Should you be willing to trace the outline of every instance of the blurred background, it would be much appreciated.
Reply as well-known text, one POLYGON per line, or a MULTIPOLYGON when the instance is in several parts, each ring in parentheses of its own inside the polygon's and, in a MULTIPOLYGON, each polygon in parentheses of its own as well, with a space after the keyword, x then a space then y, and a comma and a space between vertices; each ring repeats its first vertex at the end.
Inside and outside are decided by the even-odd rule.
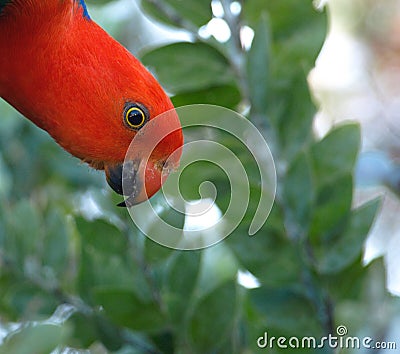
MULTIPOLYGON (((278 181, 276 201, 266 225, 252 238, 246 234, 260 195, 259 174, 251 154, 235 142, 226 141, 226 145, 239 156, 248 173, 251 190, 250 206, 240 226, 223 242, 201 251, 174 251, 150 241, 135 226, 126 211, 114 206, 121 200, 107 186, 102 173, 93 171, 58 147, 47 134, 30 123, 2 100, 0 105, 0 353, 248 353, 268 351, 256 345, 260 335, 292 337, 335 335, 337 326, 346 326, 349 336, 370 337, 375 341, 400 344, 400 279, 398 253, 400 249, 399 221, 400 169, 399 120, 400 102, 400 4, 398 0, 330 0, 326 1, 272 0, 118 0, 87 2, 90 16, 141 60, 151 70, 171 96, 175 106, 204 102, 230 108, 245 115, 264 135, 274 156, 278 181)), ((187 200, 199 199, 198 185, 210 179, 218 189, 217 206, 223 213, 230 195, 226 177, 220 170, 200 163, 192 165, 180 182, 187 200)), ((154 200, 162 217, 173 224, 184 225, 184 217, 171 211, 157 195, 154 200)), ((367 349, 334 349, 327 347, 296 349, 297 353, 360 353, 367 349)), ((291 351, 275 346, 267 352, 282 353, 291 351)), ((392 353, 396 350, 374 348, 373 353, 392 353)))
POLYGON ((398 200, 400 184, 399 153, 399 105, 400 89, 399 80, 400 70, 399 57, 400 53, 399 30, 400 1, 357 1, 349 2, 337 0, 329 2, 330 16, 330 31, 316 63, 316 67, 310 74, 310 82, 320 107, 315 123, 316 132, 323 134, 336 122, 352 119, 359 121, 362 128, 362 153, 359 158, 357 168, 357 180, 356 203, 364 201, 374 195, 385 195, 381 213, 372 230, 366 245, 365 261, 368 262, 376 257, 384 255, 388 270, 387 286, 392 293, 400 295, 400 278, 397 253, 399 248, 399 221, 398 217, 399 205, 398 200))

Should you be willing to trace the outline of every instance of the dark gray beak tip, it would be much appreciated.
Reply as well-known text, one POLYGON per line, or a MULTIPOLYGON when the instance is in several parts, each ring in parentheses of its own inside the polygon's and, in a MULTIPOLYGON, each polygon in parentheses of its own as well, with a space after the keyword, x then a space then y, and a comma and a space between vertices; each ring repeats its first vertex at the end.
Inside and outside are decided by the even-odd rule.
POLYGON ((128 198, 116 205, 119 207, 124 207, 128 208, 139 203, 144 200, 145 200, 142 195, 144 186, 138 174, 138 170, 140 165, 140 161, 132 160, 119 164, 106 165, 104 168, 107 182, 112 189, 117 193, 128 198))
POLYGON ((122 178, 123 166, 121 163, 120 165, 116 165, 111 167, 107 167, 105 168, 106 180, 110 187, 117 193, 121 195, 123 195, 123 185, 122 178))
POLYGON ((124 207, 129 208, 137 204, 138 204, 135 200, 135 195, 132 195, 128 197, 128 198, 121 202, 116 205, 119 207, 124 207))

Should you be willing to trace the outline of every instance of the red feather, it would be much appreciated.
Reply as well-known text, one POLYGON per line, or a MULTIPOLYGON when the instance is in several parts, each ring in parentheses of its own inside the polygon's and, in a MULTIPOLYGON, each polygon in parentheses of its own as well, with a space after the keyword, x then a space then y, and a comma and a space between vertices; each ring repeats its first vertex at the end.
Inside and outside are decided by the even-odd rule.
MULTIPOLYGON (((136 102, 146 107, 150 114, 150 119, 173 108, 171 101, 160 85, 139 61, 94 22, 85 16, 83 6, 74 0, 20 1, 5 6, 0 17, 0 95, 30 120, 50 134, 63 148, 96 168, 101 169, 123 161, 128 147, 136 132, 127 128, 123 121, 123 113, 126 102, 136 102)), ((153 162, 166 159, 170 153, 181 146, 183 142, 182 131, 178 129, 175 133, 169 135, 157 148, 152 157, 153 162)), ((160 130, 167 129, 171 126, 179 128, 179 121, 176 114, 170 116, 169 121, 160 122, 160 130)))

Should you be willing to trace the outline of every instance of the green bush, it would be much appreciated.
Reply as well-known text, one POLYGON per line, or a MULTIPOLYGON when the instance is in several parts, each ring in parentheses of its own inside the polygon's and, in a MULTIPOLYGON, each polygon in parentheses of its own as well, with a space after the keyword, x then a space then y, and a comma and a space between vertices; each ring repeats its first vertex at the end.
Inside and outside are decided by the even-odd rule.
MULTIPOLYGON (((115 207, 117 199, 106 186, 101 173, 91 171, 58 147, 47 135, 19 116, 12 108, 1 102, 0 139, 0 325, 9 332, 0 348, 1 354, 46 353, 65 347, 88 348, 94 353, 249 353, 266 350, 257 347, 257 339, 266 332, 271 336, 315 336, 336 335, 336 325, 346 325, 354 336, 367 328, 374 334, 373 312, 368 291, 382 274, 379 262, 363 268, 361 261, 364 242, 380 203, 375 201, 352 210, 353 172, 360 145, 360 129, 356 123, 336 127, 320 141, 312 134, 312 125, 315 108, 310 98, 306 77, 312 67, 326 35, 327 26, 325 13, 315 11, 311 1, 287 0, 250 0, 242 2, 241 16, 234 16, 229 10, 230 0, 222 0, 231 34, 226 44, 199 36, 198 30, 212 18, 210 0, 141 0, 142 9, 152 20, 185 30, 192 38, 191 42, 179 42, 145 50, 139 57, 156 75, 177 106, 195 103, 217 104, 243 112, 261 131, 269 143, 277 166, 278 191, 271 215, 262 229, 252 237, 248 237, 249 215, 223 243, 200 251, 174 251, 155 244, 134 228, 127 212, 115 207), (243 49, 239 42, 240 28, 245 25, 253 29, 255 36, 250 50, 243 49), (237 280, 238 271, 249 272, 257 278, 259 286, 253 289, 244 288, 237 280)), ((252 184, 251 211, 257 206, 257 177, 252 184)), ((333 348, 298 350, 298 353, 334 353, 333 348)), ((276 346, 269 353, 291 352, 276 346)), ((230 191, 221 191, 221 204, 230 191)), ((193 167, 193 178, 200 172, 193 167)))

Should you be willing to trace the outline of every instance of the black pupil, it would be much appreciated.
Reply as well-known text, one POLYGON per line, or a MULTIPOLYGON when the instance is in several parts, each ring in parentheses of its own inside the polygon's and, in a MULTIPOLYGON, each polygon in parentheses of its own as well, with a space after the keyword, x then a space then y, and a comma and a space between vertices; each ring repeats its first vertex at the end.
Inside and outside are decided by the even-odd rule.
POLYGON ((133 110, 129 113, 128 118, 128 120, 131 125, 136 126, 141 125, 143 122, 143 116, 141 112, 137 110, 133 110))

